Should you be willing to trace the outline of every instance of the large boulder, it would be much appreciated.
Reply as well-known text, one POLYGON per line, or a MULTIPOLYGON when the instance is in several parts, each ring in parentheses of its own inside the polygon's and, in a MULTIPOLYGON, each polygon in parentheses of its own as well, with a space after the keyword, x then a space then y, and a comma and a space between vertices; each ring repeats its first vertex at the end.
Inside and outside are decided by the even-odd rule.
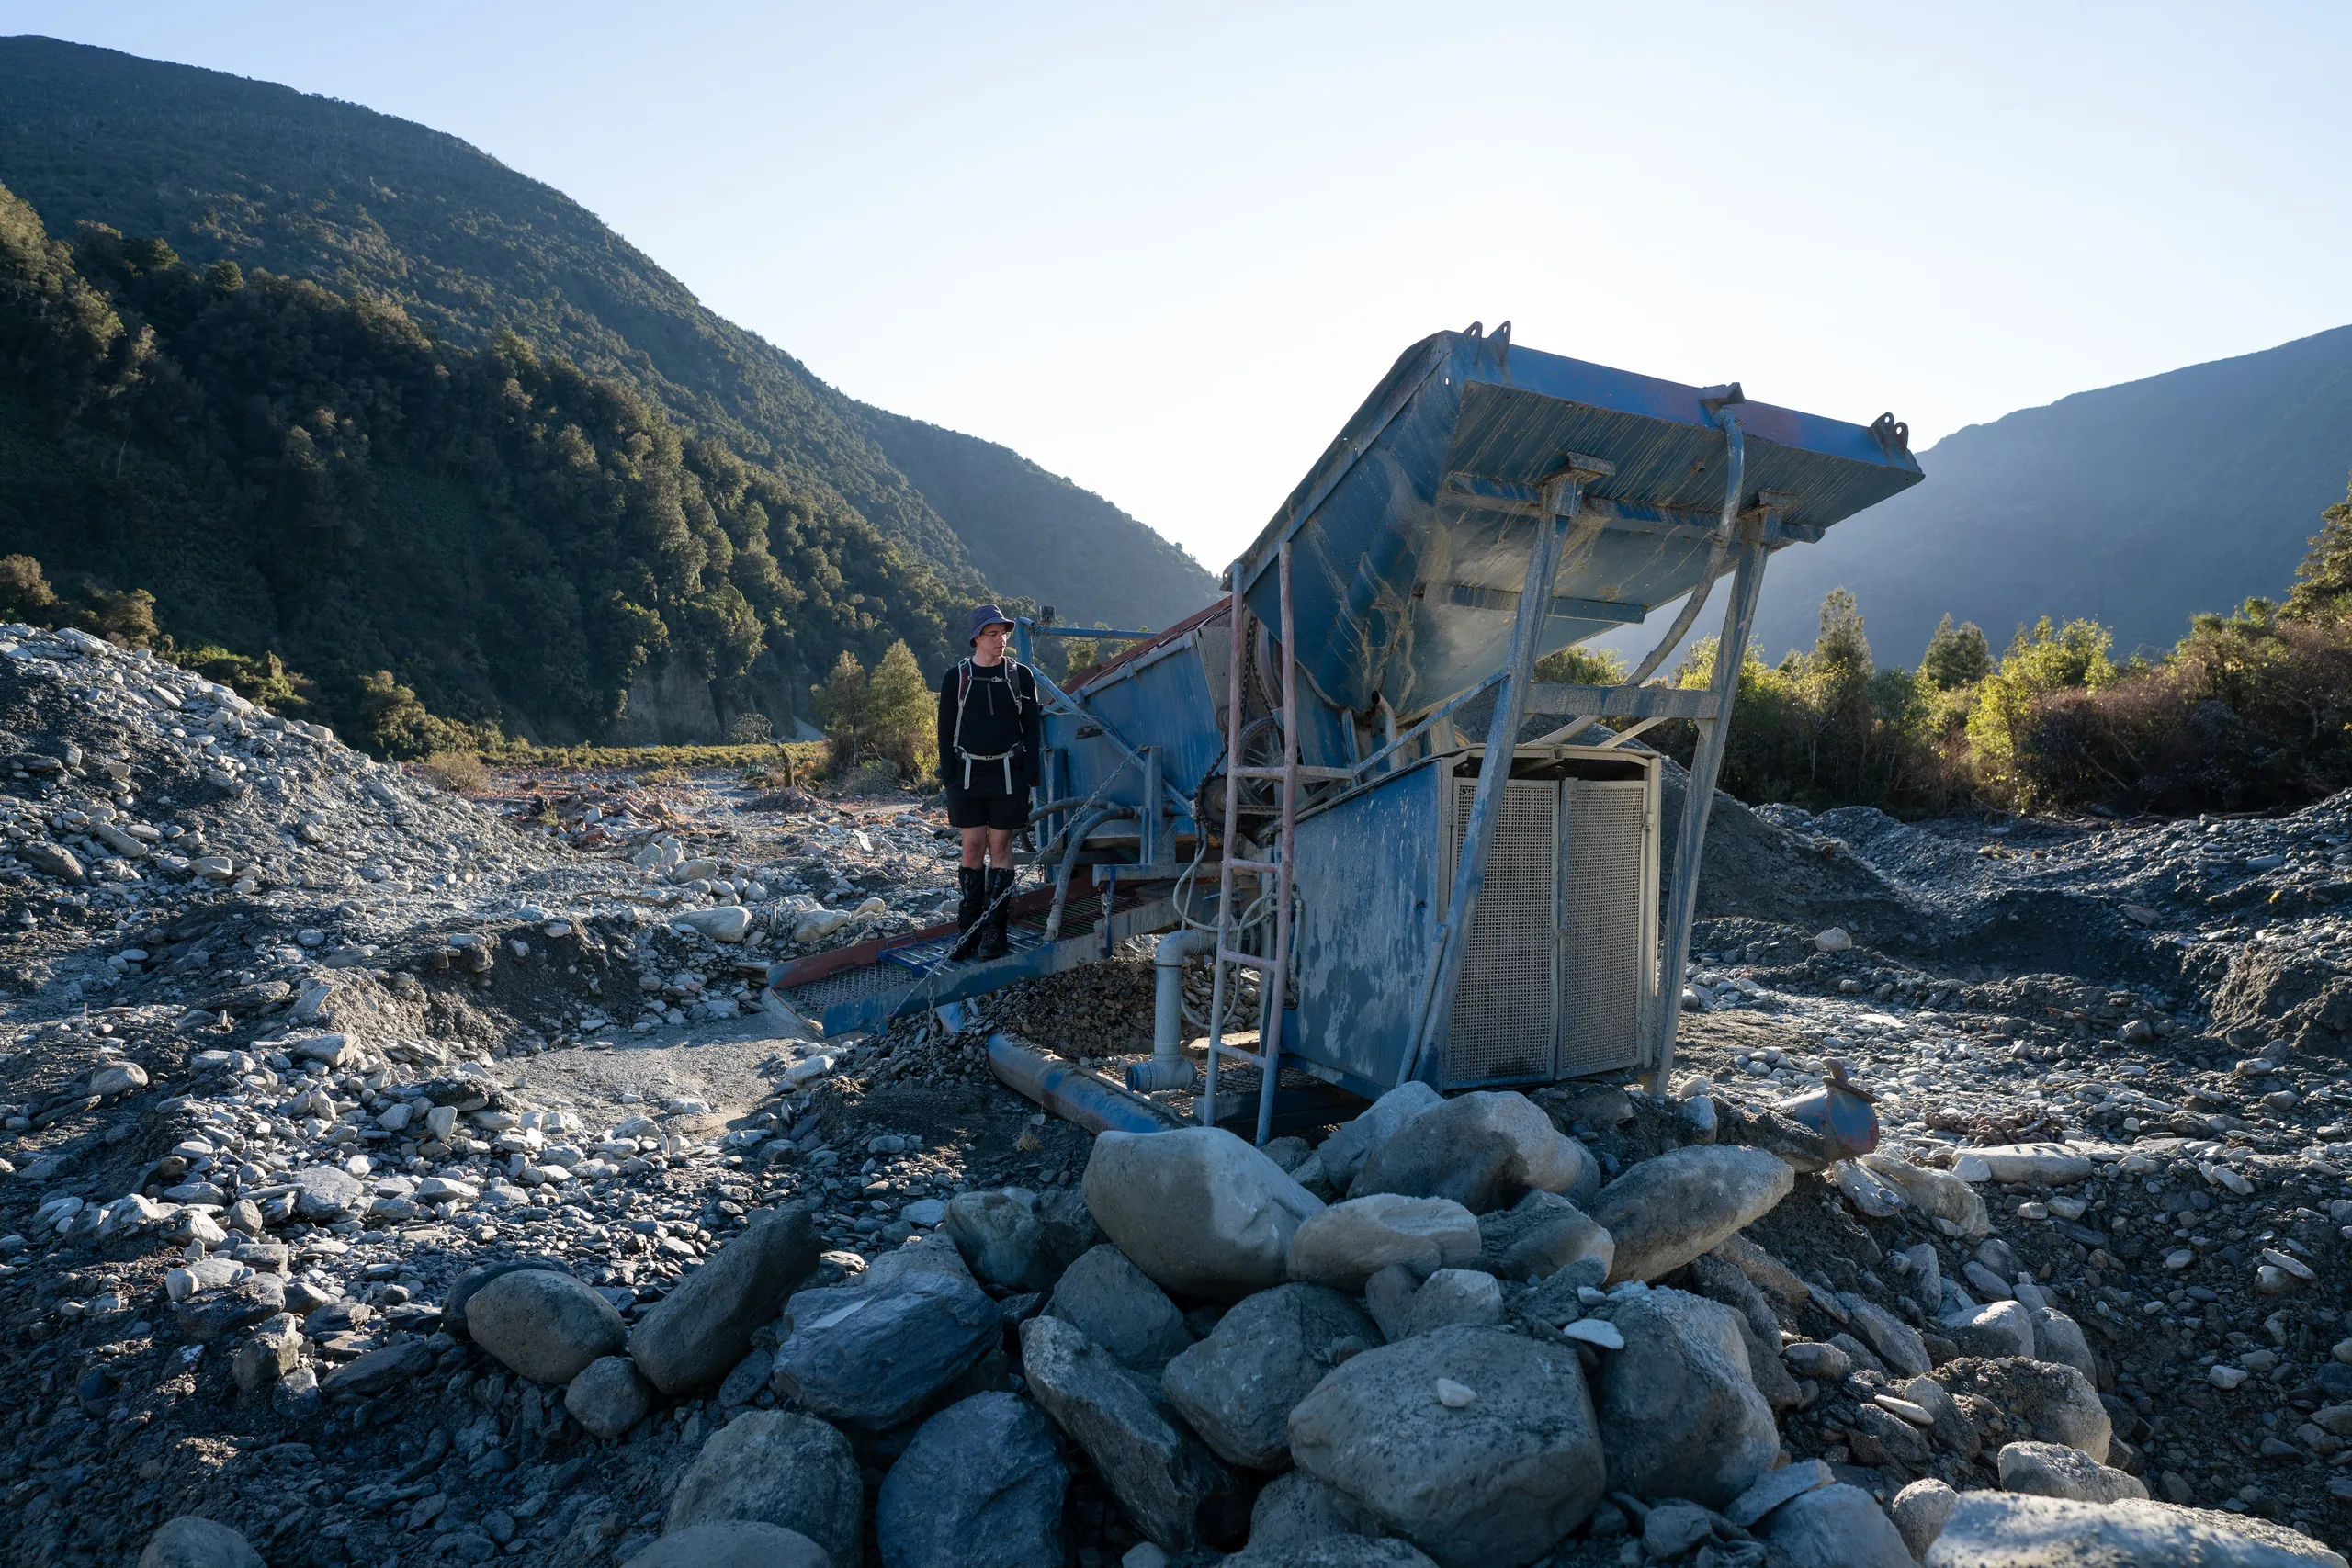
POLYGON ((1751 1379, 1775 1410, 1789 1408, 1802 1402, 1801 1390, 1782 1358, 1780 1318, 1763 1293, 1741 1269, 1719 1256, 1710 1254, 1692 1260, 1688 1274, 1692 1291, 1731 1308, 1739 1317, 1747 1346, 1751 1379))
POLYGON ((1463 1204, 1442 1198, 1416 1198, 1383 1193, 1338 1202, 1304 1220, 1291 1241, 1287 1267, 1291 1280, 1361 1293, 1368 1278, 1385 1268, 1398 1264, 1423 1277, 1438 1269, 1471 1263, 1479 1256, 1479 1222, 1463 1204))
POLYGON ((1898 1190, 1912 1207, 1942 1223, 1938 1228, 1959 1239, 1972 1244, 1984 1238, 1989 1231, 1989 1216, 1983 1198, 1970 1184, 1947 1171, 1921 1167, 1880 1152, 1859 1156, 1858 1163, 1898 1190))
POLYGON ((1240 1537, 1247 1523, 1248 1501, 1235 1476, 1201 1440, 1178 1423, 1159 1395, 1073 1325, 1043 1315, 1022 1325, 1023 1369, 1038 1404, 1092 1462, 1105 1484, 1143 1534, 1171 1553, 1230 1542, 1240 1537))
POLYGON ((2010 1299, 1972 1308, 1957 1308, 1939 1318, 1939 1332, 1955 1345, 1962 1355, 1980 1358, 2032 1357, 2036 1348, 2036 1332, 2030 1310, 2022 1303, 2010 1299))
POLYGON ((2047 1305, 2030 1309, 2034 1333, 2034 1359, 2071 1366, 2096 1382, 2098 1375, 2097 1362, 2081 1325, 2067 1314, 2047 1305))
POLYGON ((835 1568, 834 1560, 803 1533, 770 1524, 740 1521, 693 1526, 663 1536, 628 1560, 622 1568, 835 1568))
POLYGON ((1403 1540, 1389 1538, 1328 1537, 1262 1549, 1255 1547, 1224 1560, 1221 1568, 1436 1568, 1430 1558, 1403 1540))
POLYGON ((1776 1156, 1750 1147, 1695 1145, 1640 1161, 1601 1190, 1590 1209, 1591 1217, 1611 1234, 1615 1247, 1610 1281, 1655 1280, 1708 1252, 1777 1205, 1793 1187, 1794 1171, 1776 1156))
POLYGON ((1022 1568, 1064 1561, 1062 1517, 1069 1472, 1057 1455, 1046 1420, 1035 1405, 1014 1394, 991 1391, 949 1405, 923 1423, 882 1483, 876 1510, 876 1543, 885 1568, 1022 1568))
POLYGON ((922 1258, 901 1260, 920 1248, 902 1248, 846 1283, 798 1292, 789 1298, 784 1318, 787 1333, 774 1353, 772 1382, 776 1393, 827 1418, 876 1432, 911 1419, 1002 1340, 1003 1314, 964 1270, 952 1247, 943 1245, 947 1267, 927 1266, 922 1258))
POLYGON ((1582 1268, 1591 1276, 1583 1282, 1598 1285, 1606 1279, 1613 1263, 1615 1245, 1609 1232, 1566 1198, 1546 1190, 1532 1190, 1509 1209, 1478 1216, 1479 1255, 1473 1266, 1511 1281, 1547 1278, 1563 1269, 1582 1268))
POLYGON ((1402 1267, 1390 1267, 1367 1282, 1365 1305, 1385 1337, 1392 1343, 1451 1325, 1496 1326, 1504 1320, 1505 1305, 1500 1283, 1493 1275, 1468 1269, 1444 1269, 1418 1282, 1402 1267))
POLYGON ((1389 1538, 1325 1537, 1261 1550, 1255 1547, 1224 1560, 1222 1568, 1436 1568, 1430 1558, 1403 1540, 1389 1538))
POLYGON ((1430 1085, 1415 1079, 1384 1093, 1363 1113, 1331 1132, 1317 1151, 1327 1178, 1335 1191, 1346 1192, 1370 1154, 1410 1121, 1445 1102, 1430 1085))
POLYGON ((621 1438, 650 1411, 650 1392, 629 1357, 611 1356, 592 1362, 572 1380, 565 1392, 564 1409, 592 1435, 607 1438, 621 1438))
POLYGON ((469 1340, 469 1314, 471 1298, 492 1280, 513 1272, 539 1271, 567 1274, 571 1269, 560 1260, 544 1257, 531 1257, 482 1264, 461 1274, 446 1294, 442 1307, 442 1327, 458 1340, 469 1340))
POLYGON ((136 1568, 265 1568, 264 1560, 237 1530, 201 1517, 183 1515, 165 1521, 150 1539, 138 1560, 136 1568))
POLYGON ((1154 1376, 1193 1341, 1181 1312, 1158 1286, 1112 1245, 1094 1247, 1069 1266, 1056 1286, 1047 1312, 1080 1327, 1091 1339, 1128 1366, 1154 1376))
POLYGON ((797 1204, 763 1212, 646 1314, 628 1336, 628 1351, 646 1379, 667 1395, 717 1385, 746 1353, 754 1331, 773 1320, 789 1291, 814 1271, 822 1246, 807 1206, 797 1204))
POLYGON ((340 1218, 358 1205, 366 1189, 358 1178, 336 1166, 313 1166, 295 1171, 290 1179, 295 1188, 297 1213, 302 1219, 323 1224, 340 1218))
POLYGON ((1351 1199, 1381 1193, 1453 1200, 1476 1214, 1508 1207, 1531 1189, 1561 1193, 1575 1185, 1592 1158, 1580 1143, 1558 1132, 1544 1111, 1526 1097, 1512 1091, 1480 1091, 1463 1095, 1413 1118, 1371 1153, 1347 1190, 1351 1199))
POLYGON ((2057 1443, 2021 1441, 2004 1445, 1996 1458, 2001 1488, 2007 1492, 2098 1504, 2148 1497, 2146 1486, 2132 1475, 2097 1461, 2078 1449, 2057 1443))
POLYGON ((469 1305, 469 1324, 473 1341, 511 1370, 543 1384, 567 1384, 593 1361, 621 1352, 628 1339, 628 1329, 612 1303, 592 1288, 569 1275, 529 1269, 505 1274, 490 1281, 474 1294, 469 1305))
POLYGON ((1042 1292, 1053 1286, 1056 1266, 1046 1225, 1035 1214, 1033 1204, 1005 1190, 960 1193, 948 1201, 942 1227, 955 1243, 976 1278, 1001 1290, 1015 1292, 1042 1292))
POLYGON ((1610 1487, 1639 1495, 1684 1498, 1718 1509, 1731 1503, 1771 1466, 1780 1440, 1772 1412, 1749 1374, 1745 1338, 1736 1313, 1719 1303, 1677 1291, 1655 1289, 1612 1302, 1607 1313, 1625 1344, 1603 1359, 1596 1409, 1609 1461, 1610 1487))
POLYGON ((1906 1484, 1888 1505, 1888 1512, 1914 1558, 1922 1562, 1959 1501, 1959 1495, 1949 1483, 1931 1478, 1924 1478, 1906 1484))
POLYGON ((1329 1538, 1359 1539, 1380 1530, 1380 1524, 1363 1507, 1307 1472, 1293 1468, 1274 1478, 1261 1490, 1251 1510, 1248 1551, 1266 1555, 1329 1538))
POLYGON ((673 1532, 696 1525, 739 1521, 775 1524, 810 1539, 838 1564, 859 1563, 864 1493, 857 1462, 847 1438, 825 1422, 794 1412, 776 1410, 742 1413, 707 1439, 673 1494, 667 1523, 673 1532))
POLYGON ((1938 1367, 1935 1380, 1951 1393, 1973 1393, 2027 1426, 2034 1440, 2062 1444, 2080 1450, 2103 1464, 2109 1457, 2113 1425, 2091 1382, 2074 1368, 2019 1358, 1986 1359, 1962 1356, 1938 1367))
POLYGON ((1282 1281, 1290 1242, 1300 1223, 1324 1205, 1250 1144, 1221 1129, 1193 1127, 1147 1134, 1104 1132, 1096 1139, 1082 1182, 1086 1204, 1105 1235, 1152 1280, 1170 1291, 1227 1302, 1282 1281))
POLYGON ((1608 1470, 1577 1352, 1495 1329, 1453 1326, 1357 1356, 1337 1368, 1292 1411, 1288 1427, 1296 1464, 1359 1504, 1447 1568, 1515 1568, 1541 1558, 1587 1517, 1602 1494, 1608 1470))
POLYGON ((2318 1541, 2258 1519, 2150 1501, 2122 1501, 2102 1505, 1986 1491, 1962 1492, 1925 1558, 1927 1568, 2346 1568, 2346 1559, 2318 1541))
POLYGON ((1336 1291, 1307 1284, 1289 1284, 1250 1296, 1227 1312, 1209 1335, 1168 1363, 1160 1385, 1168 1401, 1220 1457, 1231 1463, 1259 1470, 1282 1470, 1290 1464, 1288 1415, 1339 1362, 1379 1342, 1379 1333, 1363 1311, 1336 1291))
POLYGON ((1840 1483, 1807 1491, 1780 1506, 1771 1516, 1769 1540, 1773 1561, 1792 1568, 1916 1568, 1916 1563, 1899 1530, 1870 1494, 1854 1485, 1840 1483))

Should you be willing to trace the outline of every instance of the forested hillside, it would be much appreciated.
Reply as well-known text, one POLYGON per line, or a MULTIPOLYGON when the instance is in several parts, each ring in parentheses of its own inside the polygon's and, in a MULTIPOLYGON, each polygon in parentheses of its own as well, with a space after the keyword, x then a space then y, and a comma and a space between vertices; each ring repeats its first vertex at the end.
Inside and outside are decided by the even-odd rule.
MULTIPOLYGON (((802 525, 832 530, 826 566, 804 582, 777 545, 784 595, 866 594, 843 605, 933 657, 935 596, 1046 597, 1073 615, 1171 620, 1202 602, 1205 573, 1132 518, 1001 447, 865 409, 822 383, 786 354, 705 310, 679 282, 576 203, 455 138, 365 108, 225 74, 31 37, 0 39, 0 178, 70 245, 87 223, 164 243, 194 278, 232 261, 255 289, 237 310, 296 297, 259 275, 308 281, 334 293, 348 318, 449 367, 448 395, 518 359, 619 402, 659 450, 677 446, 681 473, 730 462, 802 525), (1060 589, 1076 559, 1116 594, 1060 589), (1031 551, 1012 541, 1033 519, 1048 546, 1031 551), (892 451, 940 490, 934 506, 892 451)), ((376 564, 445 558, 458 527, 431 483, 456 482, 406 446, 395 465, 416 482, 380 481, 369 495, 364 554, 376 564)), ((390 634, 374 655, 434 701, 505 705, 538 725, 560 723, 545 692, 506 692, 497 660, 435 650, 436 637, 390 634)), ((73 537, 48 537, 51 570, 119 575, 134 558, 169 563, 176 545, 133 537, 145 525, 126 500, 81 552, 73 537)), ((656 651, 639 708, 661 707, 667 726, 726 703, 656 651)), ((0 490, 59 480, 45 466, 71 460, 22 437, 30 412, 16 410, 0 490)), ((193 344, 169 342, 195 321, 158 322, 160 352, 209 397, 232 395, 193 344)), ((187 587, 144 575, 170 617, 239 598, 201 577, 187 587)), ((241 365, 288 417, 280 435, 313 411, 294 406, 305 373, 241 365)), ((820 672, 832 661, 821 614, 796 610, 791 649, 820 672)), ((470 630, 469 578, 451 568, 441 602, 416 604, 420 625, 451 615, 470 630)), ((308 555, 275 566, 284 591, 323 604, 330 586, 302 581, 308 555)), ((150 306, 122 276, 85 280, 134 319, 150 306)), ((596 564, 569 588, 583 606, 612 589, 596 564)), ((284 617, 256 612, 218 636, 245 637, 284 617)), ((362 394, 337 413, 366 425, 374 405, 362 394)), ((400 419, 417 416, 420 388, 402 386, 400 419)), ((389 626, 407 611, 379 603, 375 619, 389 626)), ((731 488, 703 476, 707 500, 731 488)), ((242 415, 222 424, 250 443, 242 415)), ((13 534, 0 549, 32 550, 13 534)))
POLYGON ((547 739, 611 734, 633 682, 657 665, 707 683, 718 706, 789 716, 795 695, 845 647, 870 661, 901 636, 927 660, 945 658, 946 587, 832 492, 743 460, 718 436, 689 434, 622 380, 594 376, 508 333, 473 350, 434 340, 393 303, 215 262, 198 270, 160 241, 88 228, 73 250, 50 239, 29 205, 0 190, 0 546, 44 565, 53 583, 15 568, 0 614, 28 614, 62 589, 110 607, 134 589, 153 592, 153 617, 183 648, 212 643, 249 659, 271 652, 313 683, 302 695, 329 721, 394 751, 421 749, 425 709, 547 739))

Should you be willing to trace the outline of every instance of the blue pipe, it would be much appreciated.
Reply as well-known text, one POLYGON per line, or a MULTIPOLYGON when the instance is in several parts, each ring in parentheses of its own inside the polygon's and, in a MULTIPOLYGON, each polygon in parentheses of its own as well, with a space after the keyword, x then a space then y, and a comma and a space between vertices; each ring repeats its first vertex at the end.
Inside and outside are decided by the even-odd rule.
POLYGON ((1001 1081, 1049 1111, 1091 1133, 1116 1131, 1142 1134, 1167 1131, 1170 1124, 1148 1103, 1127 1095, 1085 1071, 1050 1058, 1001 1032, 990 1034, 985 1046, 990 1067, 1001 1081))

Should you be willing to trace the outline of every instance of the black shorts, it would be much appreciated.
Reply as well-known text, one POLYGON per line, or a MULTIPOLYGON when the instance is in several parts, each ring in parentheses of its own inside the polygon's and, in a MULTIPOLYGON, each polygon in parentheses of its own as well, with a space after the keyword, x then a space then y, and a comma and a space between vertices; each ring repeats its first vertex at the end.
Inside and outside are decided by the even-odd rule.
POLYGON ((947 792, 947 813, 950 825, 957 829, 986 828, 1014 832, 1028 825, 1028 798, 1026 793, 1009 795, 972 795, 951 786, 947 792))

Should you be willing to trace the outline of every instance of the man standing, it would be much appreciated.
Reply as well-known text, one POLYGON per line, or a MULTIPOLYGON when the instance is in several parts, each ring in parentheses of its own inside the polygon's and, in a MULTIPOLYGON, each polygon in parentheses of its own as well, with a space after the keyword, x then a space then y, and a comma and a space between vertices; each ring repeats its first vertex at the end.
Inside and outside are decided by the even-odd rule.
POLYGON ((939 686, 938 757, 946 789, 948 822, 961 831, 958 939, 950 960, 1001 957, 1008 950, 1009 896, 1016 876, 1012 863, 1012 836, 1028 822, 1028 792, 1037 781, 1042 755, 1042 709, 1033 671, 1004 655, 1012 623, 991 603, 971 612, 968 642, 972 653, 944 672, 939 686))

